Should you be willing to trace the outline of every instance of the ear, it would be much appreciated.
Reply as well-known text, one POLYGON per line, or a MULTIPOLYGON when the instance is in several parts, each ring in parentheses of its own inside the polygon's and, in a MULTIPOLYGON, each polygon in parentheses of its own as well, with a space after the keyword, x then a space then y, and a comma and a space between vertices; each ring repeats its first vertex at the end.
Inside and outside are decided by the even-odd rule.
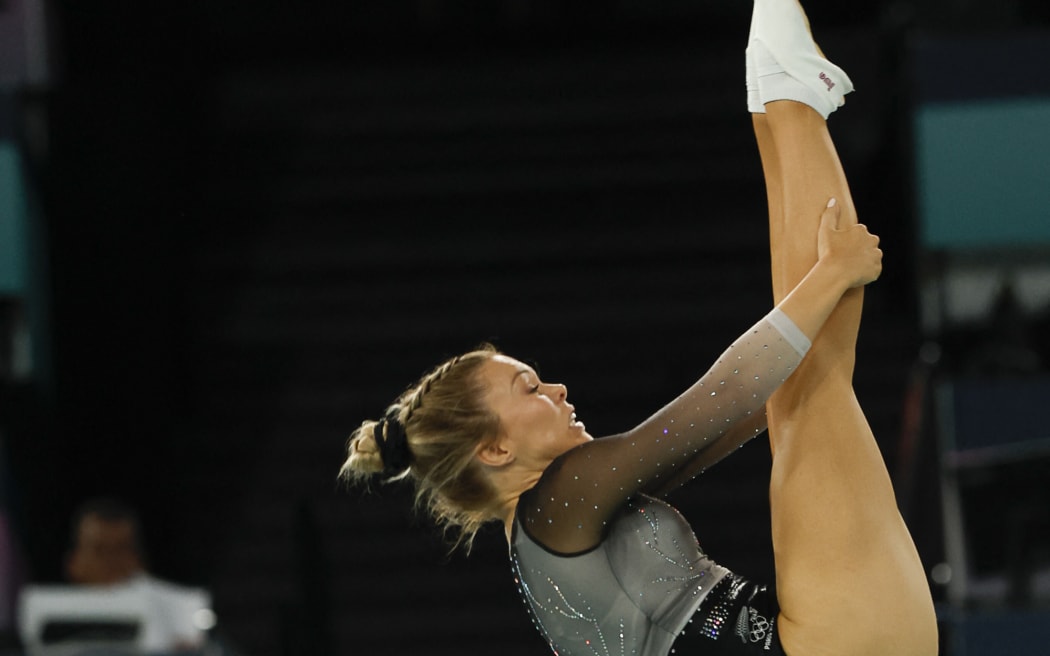
POLYGON ((500 438, 495 438, 484 442, 478 447, 475 453, 476 458, 483 464, 492 467, 501 467, 510 464, 515 460, 515 456, 508 450, 500 438))

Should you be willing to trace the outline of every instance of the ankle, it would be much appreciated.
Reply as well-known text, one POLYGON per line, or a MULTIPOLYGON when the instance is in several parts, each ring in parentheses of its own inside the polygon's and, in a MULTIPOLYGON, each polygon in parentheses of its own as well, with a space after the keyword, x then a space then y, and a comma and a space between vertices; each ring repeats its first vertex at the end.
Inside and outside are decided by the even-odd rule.
POLYGON ((779 126, 789 125, 796 127, 811 123, 815 126, 820 126, 826 122, 826 117, 807 103, 798 100, 788 99, 779 99, 765 103, 767 122, 771 130, 777 130, 779 126))

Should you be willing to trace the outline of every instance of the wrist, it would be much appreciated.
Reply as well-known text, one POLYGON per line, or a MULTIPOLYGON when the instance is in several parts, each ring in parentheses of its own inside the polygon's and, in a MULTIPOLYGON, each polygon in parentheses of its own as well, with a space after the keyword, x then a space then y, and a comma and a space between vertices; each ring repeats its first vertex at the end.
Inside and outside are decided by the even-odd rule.
POLYGON ((851 283, 847 267, 836 260, 829 258, 825 258, 817 261, 810 273, 811 277, 820 285, 836 296, 840 296, 850 289, 851 283))
POLYGON ((850 285, 845 271, 827 260, 820 260, 811 269, 800 283, 784 298, 778 306, 810 340, 814 339, 825 321, 850 285))

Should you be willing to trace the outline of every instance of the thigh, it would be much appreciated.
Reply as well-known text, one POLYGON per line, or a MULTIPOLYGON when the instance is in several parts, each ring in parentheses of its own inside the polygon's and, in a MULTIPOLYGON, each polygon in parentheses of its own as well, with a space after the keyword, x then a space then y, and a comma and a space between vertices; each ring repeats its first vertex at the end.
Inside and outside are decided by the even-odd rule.
POLYGON ((883 458, 854 394, 848 386, 829 380, 826 384, 813 386, 805 404, 786 417, 771 414, 769 429, 777 444, 772 467, 770 496, 778 594, 782 612, 780 632, 786 652, 792 656, 871 655, 919 656, 936 653, 936 620, 927 578, 908 530, 900 516, 883 458))

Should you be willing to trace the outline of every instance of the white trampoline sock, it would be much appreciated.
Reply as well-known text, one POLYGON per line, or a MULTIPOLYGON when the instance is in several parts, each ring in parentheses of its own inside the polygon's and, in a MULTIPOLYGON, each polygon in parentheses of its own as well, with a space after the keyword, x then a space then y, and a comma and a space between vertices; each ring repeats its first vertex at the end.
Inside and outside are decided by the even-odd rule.
POLYGON ((812 39, 803 10, 796 0, 755 0, 748 50, 750 63, 754 68, 760 102, 764 104, 777 100, 792 100, 806 104, 826 118, 844 103, 844 96, 854 90, 852 82, 846 73, 824 57, 812 39))
POLYGON ((746 78, 747 108, 750 113, 765 113, 765 107, 759 92, 757 70, 752 61, 751 50, 749 47, 745 54, 746 64, 746 78))
POLYGON ((745 50, 745 71, 747 99, 747 108, 750 113, 765 113, 765 108, 759 93, 758 82, 758 76, 751 45, 754 40, 754 21, 752 20, 750 31, 747 42, 748 46, 745 50))

